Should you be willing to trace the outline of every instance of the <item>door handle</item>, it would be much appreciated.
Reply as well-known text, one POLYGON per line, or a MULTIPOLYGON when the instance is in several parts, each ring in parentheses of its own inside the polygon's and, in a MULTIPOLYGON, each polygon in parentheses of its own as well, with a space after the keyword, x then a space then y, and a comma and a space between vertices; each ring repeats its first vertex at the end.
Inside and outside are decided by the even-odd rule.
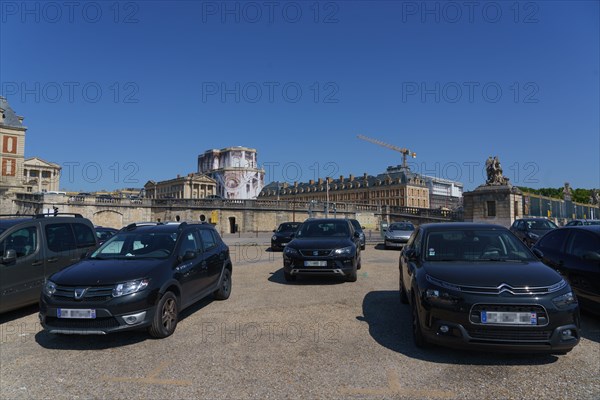
POLYGON ((46 261, 49 263, 53 263, 58 261, 58 258, 56 257, 52 258, 50 258, 46 261))
POLYGON ((37 260, 31 263, 33 264, 30 265, 34 266, 38 266, 43 264, 43 260, 37 260))

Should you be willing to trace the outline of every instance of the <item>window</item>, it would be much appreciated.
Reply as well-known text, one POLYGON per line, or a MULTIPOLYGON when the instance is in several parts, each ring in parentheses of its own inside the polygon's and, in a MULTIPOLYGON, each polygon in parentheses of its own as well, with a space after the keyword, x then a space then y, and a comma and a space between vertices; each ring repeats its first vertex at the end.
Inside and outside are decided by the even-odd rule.
POLYGON ((567 236, 568 232, 567 230, 555 230, 543 236, 538 243, 537 246, 542 252, 549 251, 560 251, 563 247, 564 240, 567 236))
POLYGON ((90 227, 86 225, 78 223, 73 224, 73 228, 75 235, 76 239, 77 247, 85 247, 94 246, 96 243, 96 239, 94 233, 90 227))
POLYGON ((496 215, 496 202, 494 201, 488 201, 486 202, 487 208, 487 216, 490 217, 495 217, 496 215))
POLYGON ((69 224, 63 223, 61 224, 50 224, 46 225, 45 229, 46 237, 47 235, 48 247, 52 252, 60 252, 72 250, 76 248, 75 242, 75 238, 69 224))
POLYGON ((192 232, 190 232, 184 236, 181 241, 181 244, 179 252, 179 256, 183 257, 188 251, 192 251, 197 252, 200 247, 198 243, 197 242, 196 235, 192 232))
POLYGON ((581 258, 585 253, 592 252, 600 252, 600 241, 595 235, 585 232, 573 231, 567 243, 566 253, 581 258))
POLYGON ((200 229, 199 232, 202 243, 203 243, 204 251, 207 251, 215 247, 216 247, 217 244, 213 234, 211 230, 204 229, 200 229))
POLYGON ((15 250, 17 258, 24 257, 34 253, 37 248, 37 229, 34 227, 28 227, 16 231, 8 236, 0 245, 0 258, 5 255, 6 250, 15 250))

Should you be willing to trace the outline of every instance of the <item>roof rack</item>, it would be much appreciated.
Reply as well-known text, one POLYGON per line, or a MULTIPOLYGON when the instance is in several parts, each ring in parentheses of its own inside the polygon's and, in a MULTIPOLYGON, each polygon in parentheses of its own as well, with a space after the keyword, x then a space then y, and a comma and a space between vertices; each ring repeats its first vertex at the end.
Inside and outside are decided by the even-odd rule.
POLYGON ((35 214, 33 217, 37 219, 41 219, 46 217, 65 216, 71 216, 75 218, 83 218, 82 214, 76 213, 60 213, 48 212, 50 213, 45 213, 35 214))
POLYGON ((34 217, 34 215, 32 214, 0 214, 0 218, 9 217, 34 217))
POLYGON ((155 222, 150 221, 146 222, 142 222, 132 223, 126 226, 125 229, 128 230, 132 230, 136 228, 136 227, 145 226, 150 226, 165 225, 161 222, 155 222))

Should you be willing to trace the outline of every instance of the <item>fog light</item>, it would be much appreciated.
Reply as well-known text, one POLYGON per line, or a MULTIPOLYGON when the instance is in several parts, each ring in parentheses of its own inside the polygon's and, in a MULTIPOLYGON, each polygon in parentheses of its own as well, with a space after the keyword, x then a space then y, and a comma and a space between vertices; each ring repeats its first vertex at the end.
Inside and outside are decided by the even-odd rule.
POLYGON ((449 327, 446 325, 441 325, 439 329, 441 333, 445 333, 444 334, 449 332, 449 327))
POLYGON ((127 315, 122 317, 126 324, 131 325, 133 325, 141 322, 145 319, 146 311, 135 314, 129 315, 127 315))
POLYGON ((571 329, 566 329, 561 332, 563 340, 564 339, 572 339, 573 337, 573 333, 571 329))

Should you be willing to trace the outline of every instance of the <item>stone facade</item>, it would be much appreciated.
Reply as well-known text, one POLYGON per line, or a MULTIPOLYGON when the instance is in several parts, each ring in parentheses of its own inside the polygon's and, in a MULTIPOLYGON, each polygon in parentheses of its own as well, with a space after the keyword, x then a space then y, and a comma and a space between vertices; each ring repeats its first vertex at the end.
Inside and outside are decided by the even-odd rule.
POLYGON ((17 115, 12 109, 5 98, 0 96, 0 196, 9 192, 14 192, 23 190, 22 182, 23 178, 23 167, 24 161, 26 128, 23 124, 23 117, 17 115))
POLYGON ((25 159, 23 166, 23 185, 26 192, 44 192, 59 191, 60 185, 60 173, 62 168, 56 164, 48 162, 36 157, 25 159))
POLYGON ((192 173, 184 177, 179 176, 174 179, 159 182, 149 181, 144 185, 145 197, 152 199, 163 199, 167 198, 180 199, 200 199, 216 195, 217 187, 217 182, 213 179, 205 175, 192 173))
POLYGON ((519 189, 510 185, 491 186, 483 185, 472 191, 463 193, 464 213, 464 220, 468 222, 477 222, 498 224, 506 227, 510 227, 515 219, 522 218, 523 202, 523 196, 519 189))

